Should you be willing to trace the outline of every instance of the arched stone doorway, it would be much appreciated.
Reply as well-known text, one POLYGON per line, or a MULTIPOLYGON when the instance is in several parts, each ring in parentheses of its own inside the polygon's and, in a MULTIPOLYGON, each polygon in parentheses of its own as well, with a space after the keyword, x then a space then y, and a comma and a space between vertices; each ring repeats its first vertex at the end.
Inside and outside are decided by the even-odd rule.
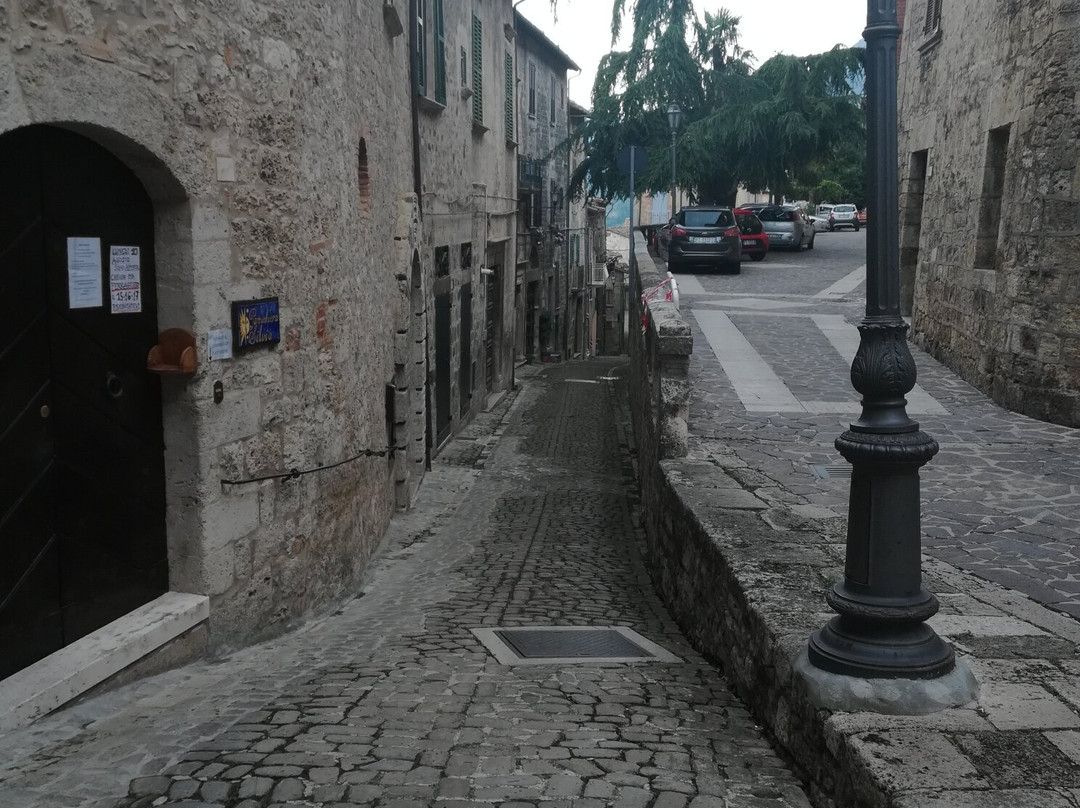
POLYGON ((0 549, 6 560, 0 572, 0 679, 30 664, 165 592, 169 587, 161 384, 146 368, 146 358, 158 335, 154 204, 136 174, 110 151, 88 138, 59 127, 33 125, 0 136, 0 313, 0 458, 0 549), (112 295, 110 280, 123 270, 129 284, 112 295))

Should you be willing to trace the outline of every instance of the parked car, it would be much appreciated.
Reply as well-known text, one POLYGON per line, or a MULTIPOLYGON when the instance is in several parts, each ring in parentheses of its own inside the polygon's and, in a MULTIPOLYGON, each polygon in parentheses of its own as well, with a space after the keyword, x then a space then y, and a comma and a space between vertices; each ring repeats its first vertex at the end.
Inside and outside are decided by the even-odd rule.
POLYGON ((804 245, 808 249, 813 249, 816 233, 808 216, 799 208, 775 206, 762 209, 757 214, 769 239, 770 249, 782 248, 800 250, 804 245))
POLYGON ((867 210, 868 209, 864 208, 859 211, 858 216, 859 221, 862 226, 865 226, 867 222, 867 210))
POLYGON ((835 206, 833 204, 825 203, 817 205, 814 213, 819 219, 826 220, 829 214, 835 206))
POLYGON ((754 211, 746 208, 738 208, 733 211, 740 231, 742 254, 750 257, 754 262, 763 260, 768 251, 769 245, 768 236, 765 232, 762 223, 754 211))
POLYGON ((735 273, 741 271, 741 237, 732 209, 726 206, 686 206, 672 219, 668 226, 660 230, 659 241, 659 255, 667 261, 670 272, 694 264, 707 264, 720 267, 735 273))
POLYGON ((857 232, 860 227, 860 222, 858 216, 858 212, 855 206, 850 204, 835 205, 828 216, 828 230, 833 231, 838 228, 845 227, 851 227, 857 232))

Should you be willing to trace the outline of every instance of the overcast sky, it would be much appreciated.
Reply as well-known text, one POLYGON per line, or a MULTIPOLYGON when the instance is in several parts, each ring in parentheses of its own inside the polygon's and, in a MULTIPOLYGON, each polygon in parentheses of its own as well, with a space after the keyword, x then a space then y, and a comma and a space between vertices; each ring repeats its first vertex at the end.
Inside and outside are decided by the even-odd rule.
MULTIPOLYGON (((865 0, 694 0, 698 14, 725 8, 740 18, 741 45, 754 53, 756 65, 778 53, 804 55, 826 51, 838 44, 850 47, 860 41, 866 21, 867 5, 865 0)), ((571 99, 587 108, 591 107, 591 91, 596 69, 602 56, 611 50, 611 18, 612 0, 558 0, 556 23, 549 0, 523 0, 516 4, 518 11, 540 29, 583 69, 580 74, 570 73, 569 94, 571 99)), ((633 25, 628 13, 624 18, 624 33, 633 25)), ((626 0, 627 11, 633 7, 633 0, 626 0)))

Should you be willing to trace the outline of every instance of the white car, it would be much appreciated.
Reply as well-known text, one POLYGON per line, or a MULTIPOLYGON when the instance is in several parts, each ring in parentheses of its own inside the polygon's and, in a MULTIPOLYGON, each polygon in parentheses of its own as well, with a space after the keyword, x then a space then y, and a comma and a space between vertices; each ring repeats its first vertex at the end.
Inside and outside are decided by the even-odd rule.
POLYGON ((852 227, 857 233, 860 227, 860 221, 858 217, 858 211, 855 205, 849 204, 841 204, 834 206, 827 216, 827 227, 830 232, 841 227, 852 227))

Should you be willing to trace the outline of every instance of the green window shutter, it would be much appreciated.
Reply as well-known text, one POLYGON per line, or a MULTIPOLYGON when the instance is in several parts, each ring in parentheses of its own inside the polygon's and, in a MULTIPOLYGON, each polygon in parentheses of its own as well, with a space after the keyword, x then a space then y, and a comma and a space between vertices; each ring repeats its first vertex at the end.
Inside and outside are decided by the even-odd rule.
POLYGON ((426 0, 417 0, 417 14, 415 22, 416 30, 415 55, 417 92, 421 95, 426 95, 426 0))
POLYGON ((515 141, 514 116, 514 77, 513 58, 509 52, 506 52, 504 61, 505 71, 505 95, 504 110, 506 137, 507 141, 515 141))
POLYGON ((472 20, 472 60, 473 120, 482 125, 484 121, 483 108, 483 72, 482 21, 473 13, 472 20))
POLYGON ((446 66, 444 16, 443 12, 444 0, 433 0, 433 5, 435 33, 435 100, 445 105, 446 101, 446 66))

